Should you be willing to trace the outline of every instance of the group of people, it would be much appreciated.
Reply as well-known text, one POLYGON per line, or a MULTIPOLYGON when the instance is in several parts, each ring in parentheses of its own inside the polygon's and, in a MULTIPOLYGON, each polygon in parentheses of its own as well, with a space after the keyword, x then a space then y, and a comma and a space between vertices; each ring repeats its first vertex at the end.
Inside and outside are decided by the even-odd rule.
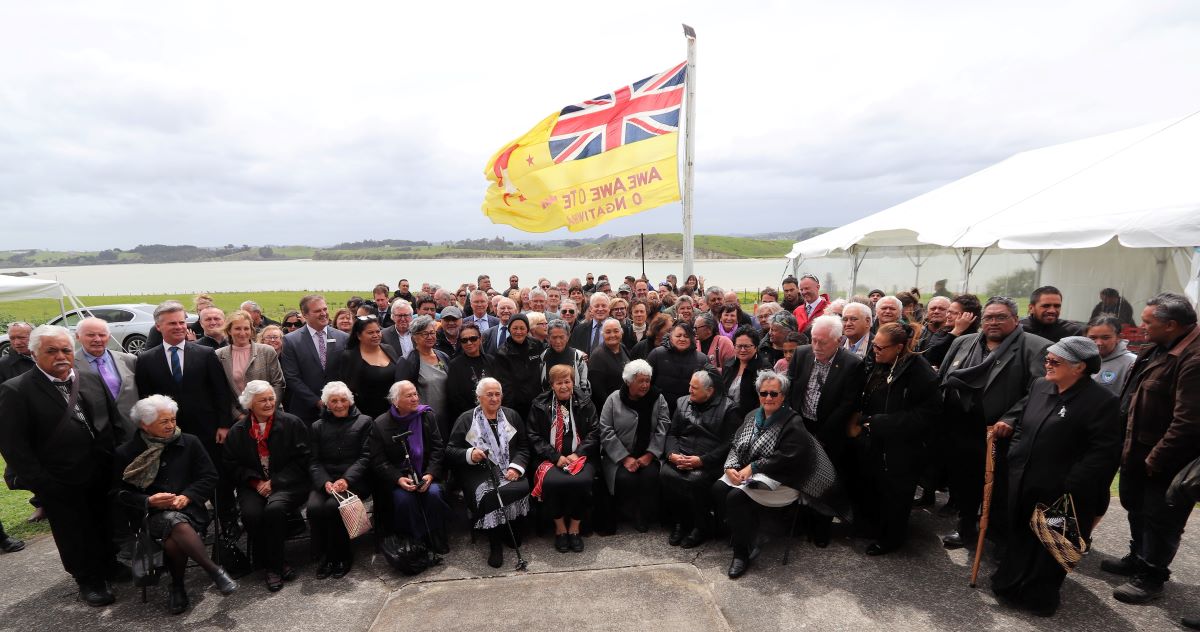
POLYGON ((1025 318, 1011 298, 938 293, 923 304, 917 291, 830 300, 814 275, 784 278, 779 291, 765 288, 748 314, 740 296, 691 277, 683 283, 628 277, 618 284, 589 274, 586 280, 521 286, 515 274, 500 291, 485 274, 453 291, 427 284, 414 294, 404 279, 394 293, 383 284, 332 313, 322 295, 306 296, 276 324, 251 300, 230 314, 201 301, 192 325, 182 304, 167 300, 153 314, 160 340, 135 357, 108 349, 107 324, 85 318, 73 333, 54 326, 11 325, 14 353, 1 362, 0 442, 13 486, 31 490, 48 517, 64 565, 91 606, 114 601, 108 582, 123 575, 113 555, 141 527, 162 542, 171 578, 169 609, 180 613, 189 606, 183 580, 187 560, 195 560, 226 595, 238 584, 205 554, 202 540, 212 521, 221 537, 236 538, 242 529, 269 591, 297 577, 284 544, 301 515, 310 528, 317 577, 343 577, 353 566, 351 543, 337 507, 350 494, 373 499, 376 536, 393 535, 443 554, 452 507, 460 493, 473 528, 487 533, 489 565, 501 567, 506 544, 519 547, 523 521, 554 526, 553 547, 564 554, 584 550, 584 535, 664 524, 669 545, 696 548, 720 533, 732 544, 731 579, 745 574, 758 553, 760 522, 779 508, 792 508, 809 541, 824 549, 837 529, 867 542, 866 555, 885 555, 906 546, 910 510, 935 503, 937 489, 950 490, 943 511, 957 513, 957 530, 942 539, 946 547, 976 547, 989 435, 995 443, 995 479, 988 532, 998 563, 991 587, 1005 601, 1046 616, 1055 612, 1065 572, 1027 526, 1035 506, 1070 495, 1085 539, 1107 509, 1110 483, 1121 470, 1120 499, 1129 516, 1130 554, 1102 568, 1131 578, 1113 592, 1122 601, 1141 604, 1161 595, 1192 504, 1172 505, 1164 499, 1173 475, 1200 454, 1200 337, 1194 306, 1177 294, 1159 294, 1140 313, 1147 345, 1137 356, 1127 350, 1128 302, 1106 289, 1087 324, 1062 319, 1062 292, 1048 285, 1033 292, 1025 318))

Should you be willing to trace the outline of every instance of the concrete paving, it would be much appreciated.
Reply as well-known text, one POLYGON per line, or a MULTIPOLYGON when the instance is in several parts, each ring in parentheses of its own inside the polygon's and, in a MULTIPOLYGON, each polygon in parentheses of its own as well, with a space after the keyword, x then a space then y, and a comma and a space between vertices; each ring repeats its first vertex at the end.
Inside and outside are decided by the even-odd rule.
POLYGON ((905 551, 874 559, 862 554, 867 542, 838 537, 823 551, 798 537, 791 540, 791 563, 779 564, 787 541, 776 524, 766 529, 772 536, 748 574, 735 582, 724 577, 730 550, 716 541, 691 551, 667 546, 665 531, 637 534, 628 529, 615 536, 587 538, 584 553, 557 554, 549 537, 527 537, 523 552, 530 563, 528 572, 514 572, 512 550, 506 551, 505 567, 493 570, 485 564, 486 542, 470 543, 461 519, 445 563, 415 577, 398 576, 371 550, 370 537, 356 543, 356 568, 343 580, 315 580, 304 540, 289 543, 289 555, 297 564, 301 577, 278 593, 267 593, 259 573, 246 576, 238 593, 222 598, 198 569, 188 570, 193 609, 175 618, 166 614, 166 585, 150 589, 147 605, 129 584, 116 586, 117 604, 94 610, 78 600, 74 584, 62 570, 53 541, 48 536, 34 540, 25 551, 0 556, 0 630, 117 630, 126 631, 174 629, 193 630, 444 630, 471 627, 500 630, 611 629, 650 625, 659 630, 1007 630, 1054 629, 1104 631, 1177 630, 1180 616, 1200 609, 1200 537, 1187 532, 1164 598, 1148 606, 1130 606, 1113 600, 1110 592, 1122 580, 1099 571, 1100 560, 1118 557, 1126 551, 1127 525, 1116 501, 1098 531, 1094 550, 1066 580, 1060 613, 1048 622, 999 605, 986 588, 991 567, 986 557, 979 588, 968 588, 968 551, 945 551, 937 538, 952 525, 926 510, 914 512, 912 542, 905 551))

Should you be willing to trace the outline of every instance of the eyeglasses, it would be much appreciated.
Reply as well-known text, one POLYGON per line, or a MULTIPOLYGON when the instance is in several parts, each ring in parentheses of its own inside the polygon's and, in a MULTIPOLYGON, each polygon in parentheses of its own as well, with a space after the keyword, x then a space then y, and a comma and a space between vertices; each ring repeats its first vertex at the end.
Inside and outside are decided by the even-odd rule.
POLYGON ((467 344, 477 342, 480 340, 480 336, 468 336, 464 337, 460 337, 458 341, 462 344, 467 344))
POLYGON ((574 310, 565 309, 560 311, 563 314, 574 314, 577 312, 574 310))
POLYGON ((436 337, 436 330, 427 331, 421 332, 416 335, 423 337, 436 337))
POLYGON ((281 326, 286 328, 293 329, 297 328, 301 326, 301 322, 284 322, 281 326))
POLYGON ((1009 314, 994 314, 992 315, 987 315, 983 316, 981 320, 984 322, 1004 322, 1011 319, 1013 317, 1009 314))
POLYGON ((1058 367, 1066 363, 1063 360, 1059 359, 1050 358, 1046 358, 1044 362, 1045 365, 1051 367, 1058 367))
POLYGON ((751 344, 736 344, 735 347, 736 350, 751 350, 755 349, 755 346, 751 344))
POLYGON ((759 391, 758 394, 760 397, 765 399, 779 397, 782 393, 779 391, 759 391))
POLYGON ((397 315, 393 315, 393 320, 411 320, 414 316, 411 314, 401 314, 397 315))

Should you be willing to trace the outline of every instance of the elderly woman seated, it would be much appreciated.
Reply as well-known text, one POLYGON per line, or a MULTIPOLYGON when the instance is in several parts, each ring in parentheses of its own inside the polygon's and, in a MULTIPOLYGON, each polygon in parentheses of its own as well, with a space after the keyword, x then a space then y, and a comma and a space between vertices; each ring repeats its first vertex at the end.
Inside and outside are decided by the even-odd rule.
POLYGON ((298 511, 308 497, 310 486, 310 454, 308 428, 299 418, 277 409, 275 393, 268 381, 254 380, 248 383, 238 399, 247 412, 229 431, 224 444, 224 464, 235 480, 240 511, 252 548, 255 563, 266 569, 265 580, 270 592, 281 590, 284 581, 294 580, 297 574, 284 558, 288 514, 298 511))
MULTIPOLYGON (((665 440, 665 463, 660 472, 664 500, 671 515, 673 525, 668 541, 669 545, 693 548, 706 541, 712 503, 709 489, 713 480, 719 476, 730 446, 730 439, 742 421, 736 403, 717 389, 712 375, 706 371, 696 371, 691 378, 689 398, 675 410, 665 440)), ((753 377, 748 375, 743 378, 749 382, 753 377)))
POLYGON ((659 459, 663 454, 666 432, 670 419, 667 404, 659 390, 651 384, 653 370, 646 360, 634 360, 626 365, 622 374, 624 385, 606 399, 600 415, 600 438, 604 456, 603 473, 609 493, 616 497, 618 505, 633 515, 635 530, 645 532, 657 506, 659 486, 659 459))
POLYGON ((231 594, 238 584, 219 566, 206 556, 201 536, 206 531, 210 518, 204 502, 212 496, 219 476, 201 442, 194 436, 181 433, 176 424, 177 404, 168 396, 154 395, 138 401, 129 413, 141 430, 115 451, 114 462, 117 481, 113 487, 114 498, 136 520, 148 514, 146 523, 151 536, 162 543, 164 556, 171 578, 168 610, 176 615, 187 609, 189 601, 184 585, 185 569, 189 557, 206 571, 222 594, 231 594))
POLYGON ((560 364, 549 367, 548 374, 551 389, 535 398, 531 407, 528 428, 533 461, 539 463, 534 475, 533 496, 542 500, 555 525, 555 549, 560 552, 581 552, 585 546, 579 532, 581 521, 590 504, 595 472, 595 462, 598 457, 598 437, 595 408, 588 394, 575 386, 573 369, 569 365, 560 364))
POLYGON ((339 579, 348 572, 352 564, 350 541, 339 511, 340 498, 351 492, 362 498, 369 494, 369 464, 366 443, 372 420, 368 415, 359 413, 351 390, 344 382, 334 381, 325 385, 321 393, 321 400, 324 404, 320 418, 310 427, 310 445, 311 455, 309 471, 312 484, 307 503, 307 515, 310 526, 312 550, 318 562, 317 579, 323 579, 331 575, 339 579))
POLYGON ((479 405, 461 414, 455 424, 446 448, 446 459, 454 469, 457 479, 461 481, 467 506, 475 519, 474 528, 486 530, 489 537, 489 565, 498 569, 503 563, 503 525, 528 514, 530 487, 526 472, 530 457, 528 438, 524 421, 515 410, 500 405, 504 395, 500 382, 490 376, 479 380, 476 390, 479 405))
POLYGON ((822 513, 846 516, 850 513, 840 493, 832 464, 818 442, 807 430, 800 416, 783 403, 790 383, 786 376, 763 370, 755 380, 761 406, 749 413, 735 434, 724 465, 725 474, 711 487, 718 511, 732 532, 733 558, 728 570, 728 577, 737 578, 744 574, 759 551, 755 540, 762 507, 785 507, 798 499, 822 513))
POLYGON ((416 387, 409 380, 394 383, 388 394, 390 409, 373 420, 368 438, 370 465, 381 491, 376 499, 377 515, 382 517, 377 526, 382 528, 384 524, 399 536, 412 540, 424 539, 429 548, 440 554, 449 552, 445 531, 449 508, 444 499, 442 484, 445 479, 443 443, 438 426, 438 417, 429 406, 422 404, 416 387))

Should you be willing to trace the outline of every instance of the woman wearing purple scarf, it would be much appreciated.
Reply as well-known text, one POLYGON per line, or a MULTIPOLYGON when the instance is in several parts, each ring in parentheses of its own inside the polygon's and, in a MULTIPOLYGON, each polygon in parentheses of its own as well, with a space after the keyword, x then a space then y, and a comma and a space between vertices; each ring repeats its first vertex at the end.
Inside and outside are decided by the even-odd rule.
POLYGON ((371 468, 383 485, 376 499, 380 530, 393 532, 411 540, 423 539, 431 550, 443 555, 449 551, 445 530, 449 509, 444 499, 441 483, 444 479, 443 456, 443 440, 438 429, 436 411, 421 403, 416 387, 408 380, 394 383, 388 394, 389 410, 375 419, 368 440, 371 468), (390 502, 391 512, 386 506, 390 502))

